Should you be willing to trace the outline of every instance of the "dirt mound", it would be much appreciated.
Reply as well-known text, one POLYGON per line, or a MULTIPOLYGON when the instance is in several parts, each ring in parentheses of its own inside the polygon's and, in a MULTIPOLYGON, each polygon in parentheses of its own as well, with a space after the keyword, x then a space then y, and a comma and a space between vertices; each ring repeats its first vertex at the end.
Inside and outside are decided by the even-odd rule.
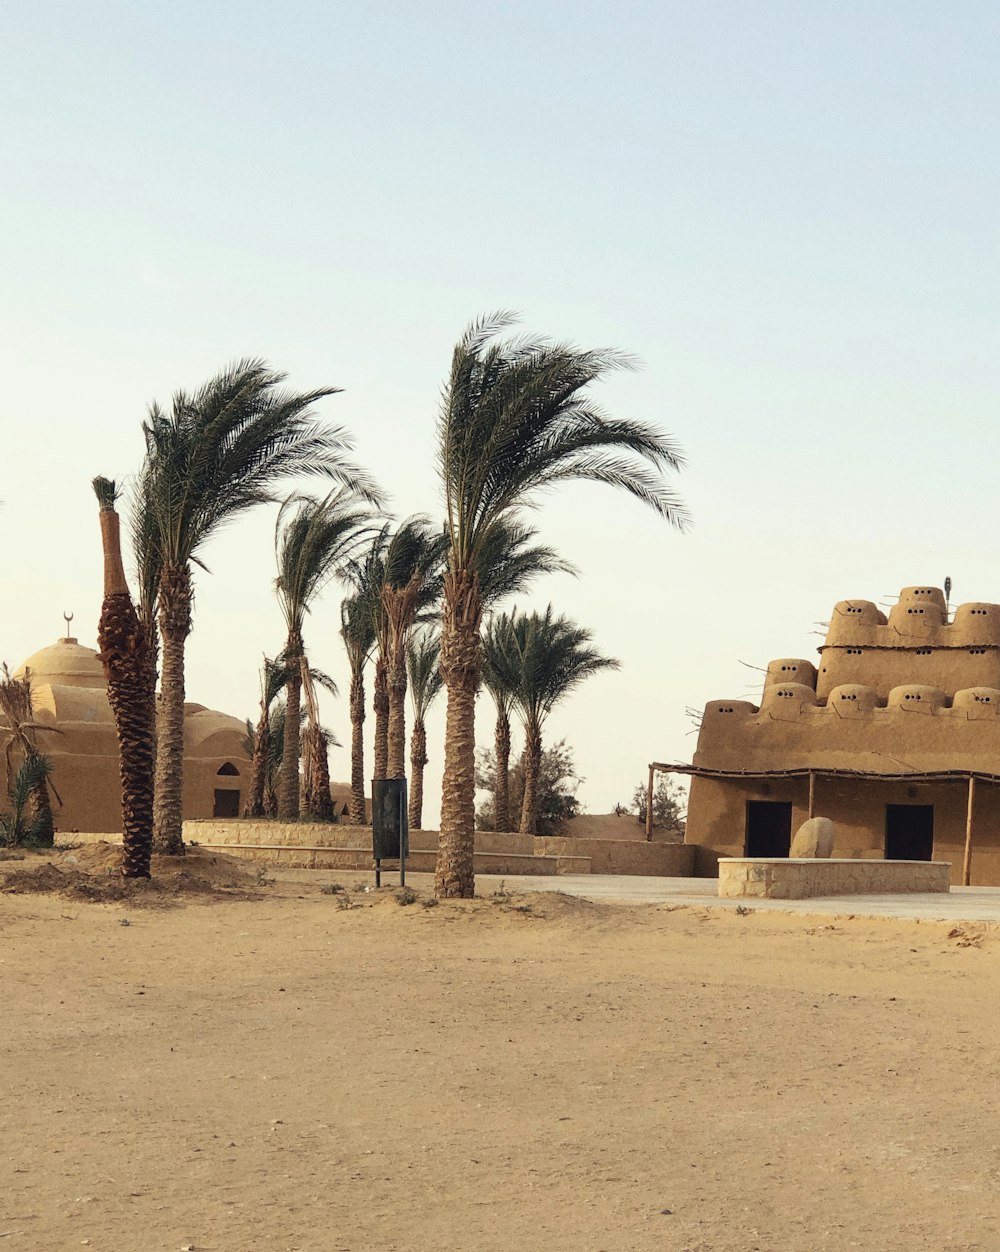
POLYGON ((99 842, 47 855, 41 864, 37 856, 19 862, 0 876, 0 891, 17 894, 30 893, 58 894, 69 898, 102 902, 128 901, 137 905, 162 905, 181 897, 222 895, 248 899, 259 897, 259 874, 249 870, 236 858, 190 846, 183 857, 168 857, 154 854, 151 879, 123 879, 120 873, 121 847, 105 842, 99 842))

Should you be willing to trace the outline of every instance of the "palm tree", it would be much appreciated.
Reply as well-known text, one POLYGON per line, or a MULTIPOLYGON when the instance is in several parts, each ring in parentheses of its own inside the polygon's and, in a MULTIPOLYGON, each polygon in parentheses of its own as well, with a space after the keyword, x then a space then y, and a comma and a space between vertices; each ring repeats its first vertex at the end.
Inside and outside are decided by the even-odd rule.
POLYGON ((366 786, 364 763, 363 725, 365 717, 364 669, 371 657, 375 644, 374 620, 370 600, 365 590, 358 590, 355 595, 345 599, 341 606, 341 634, 348 656, 351 673, 349 709, 352 728, 351 749, 351 781, 350 822, 355 825, 365 825, 367 818, 365 802, 366 786))
POLYGON ((149 517, 148 525, 159 568, 157 583, 158 615, 162 644, 161 700, 158 709, 154 844, 166 853, 183 854, 182 823, 184 666, 186 640, 192 628, 192 564, 201 564, 199 552, 218 530, 258 504, 274 501, 274 484, 286 477, 315 473, 325 475, 376 503, 379 493, 364 473, 344 458, 350 442, 342 428, 322 426, 313 420, 310 405, 338 390, 328 387, 302 394, 280 389, 285 376, 269 369, 263 362, 251 360, 233 364, 192 394, 177 392, 169 414, 153 403, 143 425, 147 453, 140 478, 149 517))
MULTIPOLYGON (((492 609, 502 600, 525 589, 534 578, 543 573, 563 572, 576 576, 578 571, 548 546, 534 543, 536 531, 508 518, 494 528, 481 551, 477 572, 483 609, 492 609)), ((483 638, 483 681, 493 698, 497 713, 494 733, 496 762, 494 801, 494 824, 497 831, 508 831, 511 826, 509 808, 510 715, 516 679, 516 661, 511 661, 505 646, 509 633, 510 617, 490 615, 483 638)))
MULTIPOLYGON (((303 634, 304 619, 313 602, 336 573, 351 559, 368 531, 371 513, 365 501, 351 488, 341 487, 320 500, 306 495, 291 495, 278 513, 275 530, 275 548, 278 573, 275 586, 287 632, 282 658, 288 670, 286 689, 287 716, 279 800, 279 816, 285 820, 297 818, 300 810, 298 717, 306 662, 303 634)), ((316 726, 314 700, 309 699, 310 726, 316 726)))
POLYGON ((119 494, 114 481, 98 476, 91 483, 99 503, 104 565, 104 594, 98 633, 101 660, 107 680, 108 697, 115 719, 119 750, 119 765, 122 793, 122 821, 123 851, 120 873, 127 878, 149 877, 153 834, 153 798, 155 665, 152 659, 148 629, 137 614, 124 573, 121 549, 119 516, 115 507, 119 494))
POLYGON ((378 661, 384 663, 387 699, 387 725, 385 773, 376 770, 375 777, 404 778, 406 773, 405 701, 407 686, 407 649, 412 628, 419 616, 439 601, 441 586, 440 564, 444 553, 444 536, 433 531, 427 519, 417 516, 402 522, 386 545, 383 563, 380 602, 376 607, 375 624, 379 650, 378 661))
POLYGON ((483 683, 492 696, 497 714, 494 733, 495 753, 494 830, 502 832, 511 830, 509 808, 509 768, 511 744, 510 715, 514 705, 518 679, 518 666, 511 617, 507 614, 491 615, 482 637, 483 653, 483 683))
POLYGON ((300 804, 302 811, 318 821, 332 821, 334 816, 330 782, 328 751, 330 746, 341 746, 335 735, 320 723, 317 692, 319 686, 336 698, 339 693, 336 683, 329 675, 313 666, 304 656, 301 670, 305 728, 300 739, 303 764, 300 804))
POLYGON ((668 436, 643 423, 605 416, 587 394, 587 387, 615 369, 626 367, 630 360, 614 350, 588 351, 538 338, 499 339, 501 332, 515 320, 508 314, 496 314, 473 323, 456 346, 438 423, 438 460, 447 507, 449 550, 444 586, 441 669, 448 691, 440 842, 436 873, 436 893, 443 896, 473 896, 475 701, 481 675, 480 630, 483 604, 478 575, 483 547, 493 541, 497 526, 520 521, 520 512, 542 489, 571 478, 599 481, 629 492, 681 529, 687 520, 682 504, 665 483, 662 471, 681 468, 682 456, 668 436))
POLYGON ((243 816, 250 818, 258 818, 266 815, 265 800, 271 753, 271 711, 275 701, 287 685, 289 673, 288 668, 281 659, 273 660, 265 656, 260 674, 261 699, 259 717, 255 728, 248 720, 248 737, 252 760, 250 785, 243 816))
POLYGON ((58 793, 51 781, 52 769, 50 759, 39 752, 33 736, 40 731, 62 734, 56 727, 34 721, 29 673, 20 679, 11 675, 7 663, 0 665, 0 709, 7 721, 7 738, 4 746, 7 778, 10 784, 17 777, 18 800, 11 792, 11 802, 16 807, 21 804, 16 819, 19 823, 29 797, 31 810, 30 841, 39 846, 54 846, 54 821, 49 794, 50 788, 61 804, 58 793), (15 744, 21 754, 23 770, 15 771, 11 751, 15 744), (34 764, 44 760, 44 765, 34 764))
POLYGON ((537 834, 539 773, 542 759, 542 733, 545 721, 554 706, 586 678, 603 670, 620 668, 619 661, 604 656, 590 645, 591 633, 563 616, 555 617, 550 604, 543 613, 513 614, 510 620, 507 656, 514 680, 513 700, 524 730, 524 787, 519 829, 522 834, 537 834))
POLYGON ((23 760, 14 774, 9 777, 7 788, 10 811, 0 813, 0 842, 6 847, 51 845, 51 808, 40 812, 35 800, 41 789, 47 786, 52 770, 50 758, 42 753, 23 760))
POLYGON ((423 771, 428 761, 425 719, 430 706, 441 692, 443 685, 439 667, 440 639, 436 632, 425 631, 411 638, 407 651, 407 667, 413 715, 410 752, 411 782, 409 793, 408 822, 410 829, 417 830, 422 829, 423 785, 423 771))

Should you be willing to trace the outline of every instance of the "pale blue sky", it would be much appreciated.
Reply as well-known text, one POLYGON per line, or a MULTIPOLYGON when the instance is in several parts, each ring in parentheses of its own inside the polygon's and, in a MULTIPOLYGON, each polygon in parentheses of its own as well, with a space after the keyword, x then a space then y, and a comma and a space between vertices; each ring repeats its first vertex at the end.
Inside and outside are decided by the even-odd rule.
MULTIPOLYGON (((742 692, 754 681, 737 663, 812 652, 814 624, 844 595, 881 599, 905 584, 954 578, 956 599, 1000 599, 998 551, 998 153, 1000 10, 988 3, 512 3, 58 4, 42 1, 0 17, 2 362, 4 589, 0 654, 14 663, 58 634, 62 608, 75 610, 80 641, 92 644, 99 602, 99 544, 89 477, 134 470, 145 403, 202 381, 234 356, 263 355, 304 388, 330 383, 345 387, 322 411, 351 430, 401 512, 439 509, 431 432, 452 342, 472 315, 498 307, 519 308, 529 330, 638 353, 645 368, 602 389, 610 408, 661 423, 685 446, 691 465, 680 480, 697 522, 685 539, 602 488, 570 488, 546 500, 538 522, 584 574, 540 583, 534 595, 585 621, 624 668, 585 687, 551 723, 574 743, 593 811, 627 798, 648 760, 689 756, 695 743, 683 707, 742 692)), ((225 535, 205 554, 214 576, 201 576, 189 665, 189 697, 243 715, 255 706, 257 656, 281 640, 270 592, 272 518, 263 515, 225 535)), ((332 593, 309 625, 316 661, 342 676, 332 593)), ((346 709, 337 704, 325 716, 347 739, 346 709)), ((484 697, 479 729, 488 742, 493 712, 484 697)), ((333 756, 334 775, 347 774, 345 751, 333 756)))

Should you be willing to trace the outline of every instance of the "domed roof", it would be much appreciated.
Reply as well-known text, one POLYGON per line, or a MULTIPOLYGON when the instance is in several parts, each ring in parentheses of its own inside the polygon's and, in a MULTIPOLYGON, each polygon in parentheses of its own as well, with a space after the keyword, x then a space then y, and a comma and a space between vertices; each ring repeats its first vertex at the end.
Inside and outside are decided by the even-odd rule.
POLYGON ((15 673, 15 677, 23 678, 27 670, 31 686, 50 685, 70 686, 88 688, 106 688, 106 680, 101 662, 96 651, 80 645, 75 638, 64 638, 30 656, 15 673))

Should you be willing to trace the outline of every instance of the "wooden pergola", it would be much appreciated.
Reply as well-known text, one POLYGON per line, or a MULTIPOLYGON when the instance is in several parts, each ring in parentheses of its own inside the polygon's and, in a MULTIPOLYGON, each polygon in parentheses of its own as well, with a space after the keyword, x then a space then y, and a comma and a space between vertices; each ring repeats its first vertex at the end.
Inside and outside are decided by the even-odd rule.
POLYGON ((892 772, 831 767, 802 767, 778 770, 731 770, 715 769, 680 763, 664 763, 654 762, 649 764, 646 810, 646 839, 651 842, 653 825, 652 804, 656 772, 732 781, 747 780, 808 779, 808 817, 815 816, 815 787, 817 778, 842 778, 863 781, 904 781, 912 783, 967 781, 967 809, 962 884, 970 886, 973 839, 973 815, 977 782, 1000 784, 1000 775, 984 771, 949 770, 892 772))

